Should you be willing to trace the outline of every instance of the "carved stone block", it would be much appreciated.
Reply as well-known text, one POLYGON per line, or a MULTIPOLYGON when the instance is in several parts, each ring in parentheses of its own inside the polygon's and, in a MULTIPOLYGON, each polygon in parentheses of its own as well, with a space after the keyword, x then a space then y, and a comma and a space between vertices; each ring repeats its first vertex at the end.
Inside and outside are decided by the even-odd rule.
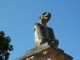
MULTIPOLYGON (((72 57, 65 53, 64 53, 64 51, 58 48, 55 47, 53 46, 50 46, 48 43, 44 43, 44 44, 40 45, 40 47, 36 47, 32 49, 27 51, 27 53, 23 57, 19 58, 19 60, 72 60, 73 59, 72 57)), ((18 60, 18 59, 17 59, 18 60)))

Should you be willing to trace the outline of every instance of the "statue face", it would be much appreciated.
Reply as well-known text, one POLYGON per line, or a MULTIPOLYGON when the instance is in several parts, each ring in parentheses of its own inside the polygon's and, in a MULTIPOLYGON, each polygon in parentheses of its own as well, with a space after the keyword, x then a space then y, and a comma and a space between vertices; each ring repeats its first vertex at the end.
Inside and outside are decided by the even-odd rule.
POLYGON ((50 20, 51 14, 47 12, 42 13, 42 16, 40 17, 41 21, 42 21, 48 22, 50 20))

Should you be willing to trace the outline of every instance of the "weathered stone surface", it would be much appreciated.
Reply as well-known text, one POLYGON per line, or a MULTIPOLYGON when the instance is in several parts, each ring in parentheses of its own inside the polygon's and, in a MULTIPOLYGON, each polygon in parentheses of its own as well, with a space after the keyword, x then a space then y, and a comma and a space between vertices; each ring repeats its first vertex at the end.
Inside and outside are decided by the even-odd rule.
POLYGON ((52 60, 55 59, 57 59, 55 60, 62 58, 61 59, 65 60, 70 59, 70 60, 74 59, 72 57, 65 53, 64 52, 64 51, 60 49, 55 47, 56 46, 51 45, 47 42, 48 43, 45 43, 41 45, 39 46, 41 47, 36 47, 32 49, 27 51, 27 53, 23 56, 17 59, 18 60, 27 60, 31 59, 32 60, 36 60, 41 59, 41 60, 45 59, 43 60, 48 59, 49 56, 51 60, 52 58, 52 60), (45 55, 44 53, 45 51, 45 55), (61 57, 61 56, 62 56, 63 57, 61 57), (67 58, 68 59, 66 59, 66 58, 67 58))
POLYGON ((35 41, 35 48, 37 46, 38 47, 42 44, 48 42, 53 42, 53 45, 56 47, 58 47, 59 41, 56 39, 55 38, 54 32, 52 28, 47 26, 48 25, 46 25, 48 21, 49 21, 51 17, 51 13, 47 12, 46 12, 42 13, 42 15, 40 17, 40 19, 38 23, 35 23, 34 27, 35 41))
POLYGON ((62 49, 58 48, 59 42, 55 37, 53 29, 49 27, 47 27, 46 23, 50 20, 51 14, 52 13, 45 12, 43 13, 42 14, 39 18, 40 18, 39 22, 34 25, 34 29, 35 39, 35 47, 34 48, 27 51, 25 55, 20 57, 21 58, 17 58, 14 60, 72 60, 73 58, 67 54, 65 53, 64 52, 62 49))

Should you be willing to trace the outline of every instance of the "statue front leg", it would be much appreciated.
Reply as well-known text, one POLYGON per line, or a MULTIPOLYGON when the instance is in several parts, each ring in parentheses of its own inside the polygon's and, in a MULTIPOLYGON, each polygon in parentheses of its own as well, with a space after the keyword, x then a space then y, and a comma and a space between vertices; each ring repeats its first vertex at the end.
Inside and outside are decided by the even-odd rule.
POLYGON ((49 40, 48 44, 49 42, 49 45, 56 47, 58 47, 59 43, 60 42, 56 39, 52 40, 49 40))

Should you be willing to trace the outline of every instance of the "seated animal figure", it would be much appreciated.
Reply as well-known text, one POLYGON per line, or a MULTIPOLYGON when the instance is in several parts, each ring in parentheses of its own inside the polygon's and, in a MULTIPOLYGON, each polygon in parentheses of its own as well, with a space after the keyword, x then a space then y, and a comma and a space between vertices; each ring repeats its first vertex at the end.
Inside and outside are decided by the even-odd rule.
POLYGON ((47 42, 51 44, 56 47, 58 47, 59 41, 56 39, 55 38, 54 32, 52 28, 48 27, 47 28, 47 23, 50 19, 51 17, 51 13, 47 12, 43 12, 41 16, 39 18, 39 22, 35 23, 34 27, 35 41, 35 47, 39 47, 42 43, 43 44, 47 42))

